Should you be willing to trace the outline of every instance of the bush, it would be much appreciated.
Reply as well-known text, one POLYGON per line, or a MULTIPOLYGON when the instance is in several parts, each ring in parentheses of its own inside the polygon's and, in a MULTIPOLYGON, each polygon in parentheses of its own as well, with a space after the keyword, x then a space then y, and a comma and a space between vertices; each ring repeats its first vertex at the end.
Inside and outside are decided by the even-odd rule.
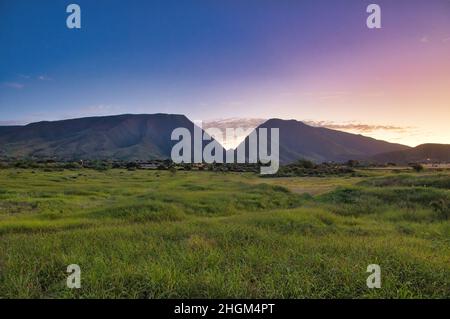
POLYGON ((25 169, 32 168, 38 168, 38 164, 31 160, 27 160, 29 159, 25 160, 20 160, 14 163, 14 167, 19 168, 25 169))
POLYGON ((448 220, 450 217, 450 209, 449 204, 447 200, 443 198, 440 199, 432 202, 431 201, 431 205, 433 209, 437 212, 439 219, 446 220, 448 220))
POLYGON ((411 166, 416 172, 420 172, 424 170, 424 169, 423 165, 419 164, 412 164, 411 166))
POLYGON ((98 171, 105 171, 110 169, 111 167, 112 166, 108 163, 103 161, 96 161, 94 162, 93 163, 93 169, 97 170, 98 171))
POLYGON ((355 167, 359 166, 359 161, 355 160, 350 160, 346 162, 347 166, 351 167, 355 167))
POLYGON ((75 162, 68 162, 70 163, 65 163, 63 166, 63 168, 68 169, 81 169, 82 167, 79 163, 75 162))
POLYGON ((305 159, 301 159, 297 161, 296 166, 308 169, 311 169, 315 167, 315 164, 311 161, 305 159))
POLYGON ((126 168, 129 170, 136 170, 134 169, 138 168, 138 164, 135 162, 129 162, 126 164, 126 168))

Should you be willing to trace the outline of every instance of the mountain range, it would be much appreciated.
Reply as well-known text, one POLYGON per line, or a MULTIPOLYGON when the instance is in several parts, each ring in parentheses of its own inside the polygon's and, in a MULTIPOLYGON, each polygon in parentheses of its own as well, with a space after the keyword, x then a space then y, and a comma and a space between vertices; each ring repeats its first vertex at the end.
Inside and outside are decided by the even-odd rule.
POLYGON ((402 151, 396 151, 374 155, 369 159, 373 162, 380 163, 394 163, 398 164, 419 163, 440 163, 438 162, 446 163, 450 163, 450 145, 446 144, 423 144, 414 148, 410 148, 402 151))
MULTIPOLYGON (((317 162, 326 162, 330 161, 339 162, 344 162, 350 159, 359 160, 363 160, 380 153, 406 150, 410 147, 404 145, 391 143, 356 134, 353 134, 321 127, 314 127, 295 120, 270 119, 257 127, 257 129, 266 128, 270 140, 270 128, 279 128, 279 143, 280 163, 284 164, 293 162, 301 158, 317 162)), ((247 137, 243 142, 248 150, 249 137, 247 137)))
MULTIPOLYGON (((193 134, 195 124, 184 115, 168 114, 122 114, 124 115, 82 118, 58 121, 44 121, 21 126, 0 126, 0 157, 7 158, 51 158, 61 160, 97 159, 122 160, 146 160, 170 158, 172 147, 177 141, 171 141, 171 133, 176 128, 185 127, 193 134)), ((279 128, 280 138, 280 163, 285 164, 302 158, 318 162, 332 161, 343 162, 350 159, 400 163, 428 160, 440 162, 450 162, 450 145, 427 144, 416 148, 374 139, 369 137, 339 131, 321 127, 314 127, 295 120, 270 119, 258 126, 258 128, 279 128)), ((243 142, 248 148, 248 137, 243 142)))
POLYGON ((158 114, 142 114, 138 115, 124 114, 125 115, 83 118, 48 122, 48 121, 33 123, 24 126, 0 127, 0 156, 19 158, 23 157, 52 158, 63 160, 97 159, 134 160, 145 160, 170 158, 171 150, 176 141, 171 141, 171 134, 174 129, 180 127, 186 128, 192 133, 195 125, 184 115, 158 114))

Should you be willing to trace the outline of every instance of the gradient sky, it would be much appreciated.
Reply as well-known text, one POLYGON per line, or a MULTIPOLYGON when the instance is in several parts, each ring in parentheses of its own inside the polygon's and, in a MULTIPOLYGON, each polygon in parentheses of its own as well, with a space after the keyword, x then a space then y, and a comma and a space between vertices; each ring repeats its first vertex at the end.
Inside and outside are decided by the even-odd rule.
POLYGON ((236 117, 257 118, 280 118, 304 120, 414 146, 426 142, 450 143, 450 0, 389 0, 384 1, 344 0, 178 0, 150 1, 126 0, 39 0, 0 0, 0 125, 86 116, 126 113, 183 113, 193 120, 236 117), (366 26, 366 6, 375 2, 382 7, 382 30, 369 30, 366 26), (79 3, 82 13, 82 30, 69 30, 66 26, 66 6, 71 3, 79 3))

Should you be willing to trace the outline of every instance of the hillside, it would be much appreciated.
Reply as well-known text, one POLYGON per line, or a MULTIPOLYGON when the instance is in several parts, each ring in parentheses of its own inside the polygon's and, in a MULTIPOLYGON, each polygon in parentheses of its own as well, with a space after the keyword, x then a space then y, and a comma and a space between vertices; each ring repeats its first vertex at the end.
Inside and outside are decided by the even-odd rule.
MULTIPOLYGON (((20 158, 24 157, 51 158, 62 160, 95 159, 138 160, 163 159, 170 158, 171 150, 175 142, 171 140, 171 133, 175 128, 184 127, 193 133, 194 125, 185 115, 161 114, 141 114, 137 115, 125 114, 124 115, 82 118, 59 121, 33 123, 23 126, 0 127, 0 156, 20 158)), ((448 159, 448 153, 430 153, 426 151, 415 150, 403 145, 390 143, 363 136, 320 127, 314 127, 295 120, 270 119, 257 127, 260 128, 280 128, 280 160, 282 164, 290 163, 302 158, 318 162, 332 161, 343 162, 352 159, 368 159, 384 162, 389 161, 415 161, 422 158, 436 157, 436 159, 448 159)), ((248 137, 244 141, 248 153, 248 137)))
POLYGON ((185 115, 158 114, 146 115, 132 115, 123 115, 74 119, 50 122, 39 122, 20 127, 0 127, 0 143, 1 155, 11 157, 27 157, 54 158, 63 160, 78 159, 104 159, 137 160, 160 159, 170 158, 171 149, 175 142, 171 140, 171 134, 174 129, 180 127, 188 128, 193 133, 194 125, 185 115))
POLYGON ((375 162, 382 163, 394 163, 398 164, 419 163, 450 163, 450 145, 446 144, 423 144, 413 148, 404 150, 385 153, 375 155, 370 158, 370 160, 375 162))
MULTIPOLYGON (((394 151, 406 150, 410 147, 403 145, 395 144, 359 135, 343 132, 321 127, 315 127, 307 125, 300 121, 292 120, 270 119, 256 128, 279 128, 280 136, 280 163, 290 163, 302 158, 318 162, 332 161, 341 162, 353 159, 363 159, 376 154, 394 151)), ((242 143, 246 143, 246 149, 248 149, 248 138, 242 143)))

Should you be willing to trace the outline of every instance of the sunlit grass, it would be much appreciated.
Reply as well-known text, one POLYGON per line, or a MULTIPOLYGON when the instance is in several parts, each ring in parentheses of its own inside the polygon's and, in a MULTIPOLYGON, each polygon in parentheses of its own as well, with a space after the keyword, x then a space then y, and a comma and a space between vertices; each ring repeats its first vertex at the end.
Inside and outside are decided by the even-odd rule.
POLYGON ((448 173, 418 175, 413 173, 400 177, 388 172, 367 173, 367 177, 346 177, 263 179, 251 174, 200 172, 135 171, 115 170, 100 172, 89 170, 50 172, 26 170, 0 170, 0 298, 185 298, 208 297, 277 298, 413 298, 450 298, 450 221, 442 218, 431 203, 435 201, 449 201, 448 173), (366 269, 368 264, 379 264, 382 269, 382 289, 371 290, 366 287, 366 269), (77 263, 82 269, 82 288, 74 291, 66 287, 66 266, 77 263))

